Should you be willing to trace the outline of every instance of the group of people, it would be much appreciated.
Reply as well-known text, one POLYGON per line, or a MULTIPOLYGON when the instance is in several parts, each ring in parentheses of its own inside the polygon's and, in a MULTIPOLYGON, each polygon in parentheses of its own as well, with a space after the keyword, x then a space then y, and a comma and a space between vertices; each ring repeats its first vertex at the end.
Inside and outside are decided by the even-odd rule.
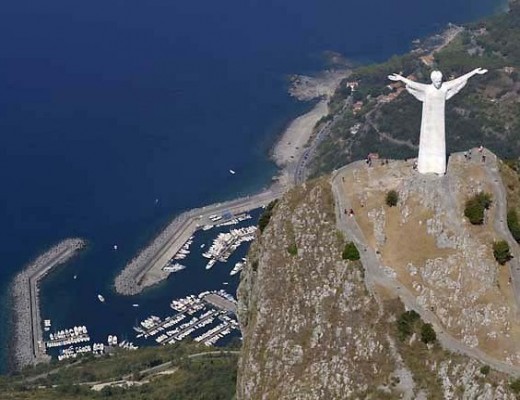
MULTIPOLYGON (((486 159, 486 155, 484 153, 484 148, 481 144, 478 149, 478 153, 480 154, 482 163, 485 163, 486 159)), ((469 150, 464 152, 464 157, 466 161, 470 161, 472 158, 472 153, 471 149, 469 150)))

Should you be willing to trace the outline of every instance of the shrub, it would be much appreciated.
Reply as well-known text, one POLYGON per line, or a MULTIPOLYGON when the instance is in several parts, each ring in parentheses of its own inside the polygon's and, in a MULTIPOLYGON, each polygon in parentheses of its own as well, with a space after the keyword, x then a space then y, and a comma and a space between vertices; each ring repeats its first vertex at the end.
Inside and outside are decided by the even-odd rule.
POLYGON ((421 341, 426 344, 431 343, 436 341, 436 334, 434 330, 432 325, 430 323, 426 323, 422 325, 421 330, 421 341))
POLYGON ((385 199, 386 204, 390 207, 396 206, 398 202, 399 197, 397 192, 395 190, 391 190, 387 193, 386 197, 386 201, 385 199))
POLYGON ((512 209, 508 211, 507 216, 507 221, 508 227, 512 235, 517 242, 520 243, 520 225, 517 212, 513 209, 512 209))
POLYGON ((279 200, 275 200, 271 202, 270 202, 263 213, 262 214, 259 219, 258 225, 261 233, 263 233, 264 230, 268 224, 271 218, 273 210, 276 205, 278 201, 279 200))
POLYGON ((297 255, 298 251, 297 247, 295 243, 292 243, 287 249, 288 253, 294 256, 297 255))
POLYGON ((477 225, 481 225, 484 221, 484 214, 485 210, 489 208, 492 202, 490 193, 480 192, 465 202, 464 214, 472 224, 477 225))
POLYGON ((520 392, 520 378, 518 378, 516 379, 510 383, 510 387, 514 393, 519 394, 520 392))
POLYGON ((397 321, 397 327, 399 336, 401 340, 404 340, 406 337, 411 336, 414 330, 414 325, 420 318, 419 314, 413 310, 405 312, 401 314, 397 321))
POLYGON ((502 265, 504 264, 512 258, 512 256, 510 252, 509 246, 507 242, 508 241, 502 240, 493 243, 493 254, 497 262, 502 265))
POLYGON ((342 253, 342 259, 344 260, 348 260, 355 261, 360 259, 360 255, 358 250, 354 243, 352 242, 347 242, 342 253))
POLYGON ((488 375, 490 371, 490 366, 488 365, 483 365, 480 369, 480 373, 483 375, 488 375))

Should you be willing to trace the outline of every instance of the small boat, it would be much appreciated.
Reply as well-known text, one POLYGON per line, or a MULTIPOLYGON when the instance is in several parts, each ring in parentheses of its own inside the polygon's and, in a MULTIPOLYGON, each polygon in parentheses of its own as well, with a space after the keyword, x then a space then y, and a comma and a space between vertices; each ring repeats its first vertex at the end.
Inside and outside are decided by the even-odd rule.
POLYGON ((201 249, 205 247, 205 244, 201 244, 200 249, 201 247, 201 249))
POLYGON ((100 302, 104 303, 105 302, 105 298, 100 294, 97 295, 97 296, 100 302))
POLYGON ((134 307, 139 307, 139 304, 135 303, 131 305, 134 307))
POLYGON ((223 285, 228 285, 230 283, 226 282, 223 282, 223 285))
POLYGON ((77 275, 74 275, 73 278, 75 281, 77 279, 77 275))
POLYGON ((234 175, 235 174, 237 173, 233 170, 231 169, 230 168, 229 172, 234 175))
POLYGON ((119 245, 115 244, 113 245, 113 249, 117 251, 118 250, 118 246, 119 245))

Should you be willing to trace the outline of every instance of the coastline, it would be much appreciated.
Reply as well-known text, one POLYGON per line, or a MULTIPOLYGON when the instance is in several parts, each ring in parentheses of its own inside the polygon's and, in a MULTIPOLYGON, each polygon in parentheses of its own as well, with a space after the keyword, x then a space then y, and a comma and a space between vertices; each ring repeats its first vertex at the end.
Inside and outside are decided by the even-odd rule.
POLYGON ((52 247, 27 265, 21 272, 16 275, 11 284, 10 291, 12 306, 13 333, 9 349, 9 364, 11 368, 17 370, 25 366, 42 362, 49 361, 50 357, 46 354, 43 345, 43 336, 39 297, 39 282, 44 277, 55 267, 68 261, 80 250, 85 247, 86 243, 82 238, 70 238, 62 241, 52 247))
POLYGON ((270 157, 274 160, 279 169, 277 176, 273 177, 274 183, 264 191, 253 195, 186 211, 177 216, 151 240, 149 244, 140 250, 117 275, 114 282, 115 291, 119 294, 126 295, 137 295, 147 288, 156 284, 167 278, 170 273, 162 270, 164 266, 194 232, 204 225, 213 223, 209 218, 213 214, 228 212, 237 214, 249 211, 266 205, 271 201, 279 197, 296 183, 295 175, 301 165, 307 148, 312 138, 317 122, 328 114, 328 99, 335 91, 342 80, 350 74, 350 70, 324 71, 316 77, 296 76, 292 78, 293 84, 288 93, 302 101, 307 101, 319 98, 318 103, 309 111, 293 120, 279 136, 271 151, 270 157))

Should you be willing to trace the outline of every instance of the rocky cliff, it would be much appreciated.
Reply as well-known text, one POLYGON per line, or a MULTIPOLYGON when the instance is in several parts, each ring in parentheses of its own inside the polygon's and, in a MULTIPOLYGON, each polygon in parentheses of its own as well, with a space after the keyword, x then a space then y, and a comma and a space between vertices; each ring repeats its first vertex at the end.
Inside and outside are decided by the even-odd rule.
POLYGON ((371 167, 358 163, 338 171, 333 178, 326 177, 293 189, 276 206, 270 222, 252 247, 239 289, 239 311, 244 337, 243 351, 240 359, 237 392, 237 399, 345 399, 349 398, 466 399, 515 399, 515 388, 511 377, 517 370, 517 312, 508 266, 500 266, 494 261, 490 243, 503 236, 501 231, 503 198, 491 154, 484 165, 479 158, 469 162, 459 155, 451 158, 447 177, 424 177, 414 172, 411 162, 376 163, 371 167), (472 226, 463 219, 465 198, 481 190, 489 191, 494 199, 483 226, 472 226), (347 241, 354 241, 361 254, 361 261, 343 261, 342 252, 347 241), (400 193, 397 207, 385 206, 385 194, 391 188, 400 193), (425 325, 434 326, 438 339, 431 341, 424 334, 425 325))

